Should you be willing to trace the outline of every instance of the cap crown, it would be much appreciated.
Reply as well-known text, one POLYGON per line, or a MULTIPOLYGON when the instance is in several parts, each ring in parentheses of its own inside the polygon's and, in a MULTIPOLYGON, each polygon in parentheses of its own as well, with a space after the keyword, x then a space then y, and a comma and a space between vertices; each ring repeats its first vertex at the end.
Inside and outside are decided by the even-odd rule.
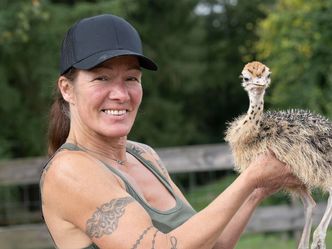
MULTIPOLYGON (((69 68, 74 67, 81 69, 89 69, 110 58, 121 55, 136 55, 140 57, 140 60, 147 60, 156 67, 154 63, 145 57, 143 55, 141 40, 138 33, 131 24, 130 24, 122 18, 109 14, 105 14, 80 20, 69 29, 63 41, 62 45, 60 67, 61 74, 65 73, 69 68)), ((143 67, 154 70, 148 66, 143 63, 143 67)))

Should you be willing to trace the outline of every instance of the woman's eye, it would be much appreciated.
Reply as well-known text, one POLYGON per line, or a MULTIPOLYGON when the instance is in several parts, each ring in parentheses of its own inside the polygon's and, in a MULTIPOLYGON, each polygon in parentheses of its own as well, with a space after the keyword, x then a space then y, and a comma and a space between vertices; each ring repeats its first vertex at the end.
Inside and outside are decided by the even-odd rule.
POLYGON ((138 78, 130 76, 127 78, 127 82, 128 81, 140 82, 138 78))
POLYGON ((109 78, 106 76, 99 76, 95 78, 95 80, 100 81, 107 81, 109 78))

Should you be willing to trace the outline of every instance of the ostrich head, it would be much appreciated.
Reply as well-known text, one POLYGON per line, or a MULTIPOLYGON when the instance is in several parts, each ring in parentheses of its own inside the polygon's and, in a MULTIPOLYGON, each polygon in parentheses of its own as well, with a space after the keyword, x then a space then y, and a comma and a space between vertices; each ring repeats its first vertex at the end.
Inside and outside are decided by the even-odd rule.
POLYGON ((260 62, 255 61, 247 64, 245 66, 240 76, 242 79, 242 85, 247 92, 255 95, 259 95, 264 94, 265 90, 270 84, 271 81, 270 78, 271 73, 269 68, 260 62))

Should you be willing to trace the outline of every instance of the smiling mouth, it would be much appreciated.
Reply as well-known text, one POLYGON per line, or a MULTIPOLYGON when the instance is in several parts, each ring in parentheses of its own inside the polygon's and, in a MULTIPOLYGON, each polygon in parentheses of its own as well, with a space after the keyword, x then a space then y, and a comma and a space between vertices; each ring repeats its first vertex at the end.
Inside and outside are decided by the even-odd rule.
POLYGON ((125 115, 126 114, 128 110, 118 110, 108 109, 104 109, 101 111, 108 115, 119 116, 125 115))

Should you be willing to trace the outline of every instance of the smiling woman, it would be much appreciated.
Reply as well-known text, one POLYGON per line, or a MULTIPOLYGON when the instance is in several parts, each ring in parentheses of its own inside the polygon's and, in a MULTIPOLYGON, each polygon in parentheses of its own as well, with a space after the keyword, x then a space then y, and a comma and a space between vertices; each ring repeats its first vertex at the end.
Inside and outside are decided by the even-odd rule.
POLYGON ((99 136, 122 137, 128 134, 134 122, 142 97, 141 74, 139 67, 139 62, 136 56, 125 55, 110 59, 103 63, 99 66, 90 70, 79 70, 74 80, 70 81, 64 76, 60 76, 58 85, 64 100, 72 105, 71 112, 71 131, 67 139, 71 140, 75 137, 77 132, 85 132, 91 136, 91 139, 95 139, 99 136))
POLYGON ((206 208, 197 214, 173 182, 155 151, 146 145, 126 139, 134 123, 143 96, 142 83, 142 69, 157 70, 157 65, 143 54, 140 37, 135 29, 124 19, 110 14, 105 14, 80 20, 69 29, 62 44, 60 70, 60 74, 56 85, 57 95, 51 110, 49 129, 49 159, 45 164, 40 183, 42 202, 42 211, 48 228, 57 248, 64 249, 100 248, 105 249, 129 249, 146 248, 175 249, 184 248, 197 249, 220 248, 233 248, 252 213, 261 200, 275 191, 285 183, 296 183, 285 166, 271 155, 261 156, 206 208))

